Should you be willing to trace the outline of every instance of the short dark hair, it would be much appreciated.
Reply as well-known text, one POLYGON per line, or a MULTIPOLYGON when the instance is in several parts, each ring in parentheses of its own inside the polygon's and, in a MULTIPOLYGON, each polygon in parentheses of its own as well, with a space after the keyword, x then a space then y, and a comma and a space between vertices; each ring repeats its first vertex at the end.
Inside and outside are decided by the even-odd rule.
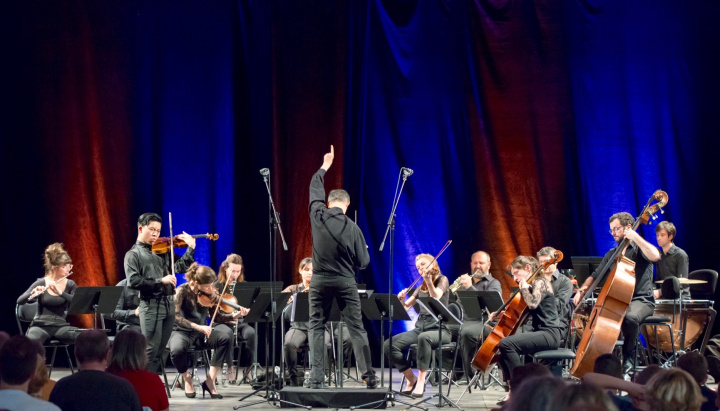
POLYGON ((593 372, 619 378, 623 378, 622 371, 622 367, 620 359, 616 356, 610 353, 608 353, 599 356, 596 360, 594 365, 593 372))
POLYGON ((613 220, 618 219, 620 223, 622 226, 633 225, 635 221, 634 217, 630 214, 626 212, 620 212, 614 214, 609 218, 608 223, 612 223, 613 220))
POLYGON ((5 342, 0 350, 0 380, 10 385, 20 385, 30 380, 37 365, 37 349, 25 335, 15 335, 5 342))
POLYGON ((106 333, 99 330, 90 329, 81 332, 77 337, 75 343, 75 355, 78 363, 99 362, 105 360, 110 349, 110 344, 106 333))
POLYGON ((350 197, 346 190, 340 189, 336 189, 329 192, 328 197, 328 203, 329 203, 337 201, 347 203, 351 202, 350 201, 350 197))
POLYGON ((145 226, 149 225, 150 222, 154 221, 159 223, 162 224, 162 219, 158 214, 154 213, 144 213, 138 218, 137 225, 139 227, 145 226))
POLYGON ((708 363, 705 357, 697 352, 689 352, 679 357, 677 361, 677 366, 690 374, 699 385, 703 385, 707 381, 708 371, 708 363))
POLYGON ((143 334, 130 328, 126 328, 117 333, 113 343, 112 352, 113 350, 112 358, 108 367, 108 370, 115 373, 126 370, 145 370, 148 361, 146 352, 147 342, 143 334))
POLYGON ((668 234, 668 236, 672 236, 673 241, 674 240, 676 235, 676 228, 672 222, 666 221, 662 221, 657 225, 655 229, 656 233, 660 232, 662 230, 666 230, 668 234))

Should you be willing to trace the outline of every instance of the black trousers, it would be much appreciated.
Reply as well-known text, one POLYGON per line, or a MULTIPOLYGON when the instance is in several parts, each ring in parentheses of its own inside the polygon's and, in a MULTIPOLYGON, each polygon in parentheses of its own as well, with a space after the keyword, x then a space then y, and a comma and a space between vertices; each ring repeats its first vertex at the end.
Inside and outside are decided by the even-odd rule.
POLYGON ((471 364, 479 348, 481 337, 483 341, 492 330, 490 327, 484 325, 484 320, 466 319, 463 324, 459 334, 458 341, 464 372, 469 376, 473 374, 473 370, 471 364))
POLYGON ((376 374, 372 367, 370 350, 367 335, 362 322, 360 302, 356 282, 351 278, 336 276, 325 276, 317 274, 312 277, 310 285, 309 300, 310 310, 309 333, 309 342, 312 355, 311 384, 321 384, 324 380, 324 340, 325 326, 328 321, 333 301, 337 301, 339 308, 342 312, 348 333, 362 378, 366 379, 376 374))
POLYGON ((148 371, 156 373, 161 373, 162 353, 168 342, 172 333, 175 320, 175 307, 173 299, 170 295, 157 299, 141 300, 139 306, 139 314, 141 331, 147 340, 148 371))
POLYGON ((635 343, 639 336, 639 324, 654 312, 654 304, 648 302, 638 301, 631 301, 621 326, 621 330, 624 337, 624 341, 622 349, 624 362, 628 362, 633 363, 635 356, 635 343))
MULTIPOLYGON (((286 332, 283 346, 286 364, 287 365, 290 378, 297 377, 297 373, 298 353, 308 340, 308 331, 300 329, 292 328, 286 332)), ((326 348, 330 348, 331 340, 329 332, 325 331, 324 341, 326 348)))
MULTIPOLYGON (((429 370, 432 356, 432 350, 438 347, 439 341, 439 327, 430 316, 419 316, 416 322, 415 329, 398 334, 392 337, 392 346, 390 346, 390 338, 384 342, 384 348, 385 352, 392 364, 401 372, 410 368, 409 362, 405 357, 404 350, 412 344, 418 344, 417 355, 417 365, 419 370, 429 370)), ((442 335, 442 343, 445 344, 451 341, 452 336, 449 330, 444 329, 442 335)))
POLYGON ((241 356, 243 358, 238 358, 238 366, 248 366, 252 364, 252 360, 256 349, 256 345, 255 336, 256 332, 254 327, 250 324, 242 322, 237 325, 237 342, 245 342, 246 349, 242 351, 241 356))
POLYGON ((499 342, 500 360, 500 364, 503 370, 504 380, 506 381, 510 380, 514 368, 523 365, 521 355, 527 355, 542 351, 556 349, 559 347, 561 337, 559 329, 548 329, 539 331, 527 332, 516 334, 504 338, 499 342))
POLYGON ((214 350, 210 361, 210 365, 219 367, 225 364, 232 365, 232 341, 234 337, 233 332, 228 326, 223 324, 215 326, 205 344, 205 335, 197 331, 179 330, 173 331, 169 342, 170 354, 173 364, 177 369, 179 373, 185 373, 188 369, 188 352, 191 347, 200 348, 210 348, 214 350))

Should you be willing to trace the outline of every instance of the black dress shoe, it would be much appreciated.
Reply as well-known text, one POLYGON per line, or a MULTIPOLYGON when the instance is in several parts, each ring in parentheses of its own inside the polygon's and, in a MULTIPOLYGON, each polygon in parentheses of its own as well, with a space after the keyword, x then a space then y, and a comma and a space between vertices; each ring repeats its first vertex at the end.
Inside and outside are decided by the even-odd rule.
POLYGON ((367 387, 368 389, 372 389, 376 388, 378 384, 378 380, 376 376, 374 374, 366 379, 367 387))
POLYGON ((311 383, 309 387, 311 389, 327 389, 331 387, 324 383, 311 383))
POLYGON ((292 376, 294 377, 290 377, 288 386, 295 387, 299 386, 299 384, 298 380, 296 376, 292 376))
POLYGON ((414 399, 421 398, 423 397, 425 393, 425 389, 426 385, 423 385, 423 389, 422 393, 418 394, 417 395, 414 391, 410 396, 414 399))

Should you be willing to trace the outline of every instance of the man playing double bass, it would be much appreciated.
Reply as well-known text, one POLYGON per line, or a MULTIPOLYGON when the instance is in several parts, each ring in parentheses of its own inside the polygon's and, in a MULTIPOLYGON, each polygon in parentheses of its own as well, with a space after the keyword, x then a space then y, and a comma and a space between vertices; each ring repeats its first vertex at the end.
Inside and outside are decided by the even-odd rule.
MULTIPOLYGON (((627 374, 633 367, 635 356, 635 346, 639 333, 639 324, 647 317, 653 313, 655 305, 653 295, 653 263, 660 259, 660 255, 657 249, 632 229, 635 220, 628 212, 621 212, 612 215, 609 220, 610 233, 618 245, 626 238, 631 241, 622 254, 635 263, 635 286, 632 298, 624 317, 621 327, 624 338, 624 342, 622 350, 623 356, 623 373, 627 374)), ((577 306, 581 299, 588 291, 594 281, 601 273, 596 270, 585 281, 579 289, 574 298, 574 302, 577 306)), ((618 246, 607 252, 599 267, 604 267, 618 246)))

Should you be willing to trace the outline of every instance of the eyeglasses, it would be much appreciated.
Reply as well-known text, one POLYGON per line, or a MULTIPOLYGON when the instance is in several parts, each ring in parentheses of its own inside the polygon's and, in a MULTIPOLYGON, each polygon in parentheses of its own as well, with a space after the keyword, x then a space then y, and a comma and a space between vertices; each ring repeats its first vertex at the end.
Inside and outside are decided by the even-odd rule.
POLYGON ((64 265, 66 266, 68 270, 72 270, 73 266, 73 264, 66 264, 68 265, 64 265))
POLYGON ((159 229, 157 229, 153 227, 148 227, 148 230, 153 233, 157 233, 159 234, 161 230, 159 229))
POLYGON ((617 232, 621 232, 619 231, 625 227, 619 226, 614 228, 613 228, 609 230, 609 232, 611 235, 616 233, 617 232))

